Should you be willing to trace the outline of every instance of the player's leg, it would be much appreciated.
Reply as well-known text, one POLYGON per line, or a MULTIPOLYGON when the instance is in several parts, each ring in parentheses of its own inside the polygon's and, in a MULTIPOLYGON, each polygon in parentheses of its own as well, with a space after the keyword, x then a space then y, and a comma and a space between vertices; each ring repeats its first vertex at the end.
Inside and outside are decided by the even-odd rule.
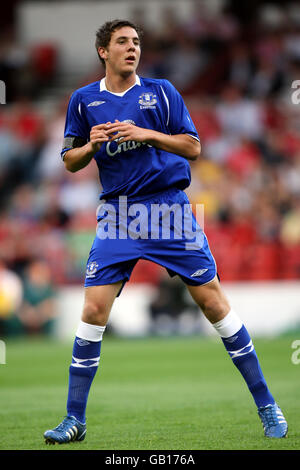
POLYGON ((72 363, 69 370, 69 390, 67 404, 67 415, 74 416, 81 422, 85 423, 85 413, 89 390, 99 364, 102 338, 109 316, 114 301, 121 287, 122 282, 120 281, 110 285, 91 286, 85 289, 85 296, 82 317, 79 323, 74 342, 72 357, 72 363))
POLYGON ((65 443, 74 440, 83 440, 86 433, 85 414, 89 391, 99 364, 102 338, 114 300, 120 290, 122 285, 122 281, 107 285, 92 286, 85 289, 85 296, 82 317, 77 329, 73 347, 72 360, 69 370, 69 384, 67 404, 67 416, 61 424, 55 429, 46 431, 44 435, 47 443, 65 443))
POLYGON ((217 322, 221 321, 226 317, 230 310, 230 305, 228 300, 222 289, 217 277, 216 275, 214 279, 208 282, 203 285, 186 285, 191 294, 194 300, 198 305, 201 309, 208 320, 213 324, 217 322))
MULTIPOLYGON (((236 314, 231 308, 224 294, 216 275, 217 271, 215 261, 210 250, 207 238, 190 209, 188 198, 183 192, 168 194, 163 194, 163 201, 169 209, 176 203, 176 208, 180 205, 182 210, 176 212, 171 236, 167 238, 162 237, 158 242, 150 240, 147 252, 144 257, 166 267, 169 273, 179 275, 188 287, 192 296, 221 337, 224 344, 235 365, 243 376, 258 407, 259 415, 263 422, 266 436, 271 437, 284 437, 287 432, 287 425, 283 416, 267 386, 250 336, 246 328, 236 314)), ((162 217, 160 227, 162 228, 166 218, 162 217)))
POLYGON ((287 424, 268 387, 260 366, 258 358, 251 338, 245 326, 237 315, 230 306, 216 276, 212 281, 204 285, 193 286, 187 285, 188 288, 193 298, 220 336, 226 349, 235 365, 244 378, 257 406, 259 415, 264 425, 265 433, 266 437, 285 437, 287 433, 287 424))

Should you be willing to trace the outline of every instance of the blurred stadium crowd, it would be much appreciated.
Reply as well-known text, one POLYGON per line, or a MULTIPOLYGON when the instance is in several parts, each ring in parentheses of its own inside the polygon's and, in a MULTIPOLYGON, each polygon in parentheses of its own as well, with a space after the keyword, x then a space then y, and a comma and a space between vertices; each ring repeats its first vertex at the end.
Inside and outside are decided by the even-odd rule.
MULTIPOLYGON (((205 229, 217 263, 221 281, 300 279, 300 105, 292 102, 292 82, 300 78, 300 8, 292 4, 270 8, 258 7, 254 18, 241 18, 227 7, 213 15, 200 2, 195 2, 195 10, 189 22, 181 22, 173 9, 162 10, 163 27, 155 31, 145 29, 142 58, 138 75, 169 79, 183 95, 201 139, 203 158, 191 163, 192 183, 187 191, 194 208, 197 203, 205 204, 205 229)), ((0 279, 9 273, 21 280, 21 290, 31 305, 53 298, 55 286, 82 283, 87 255, 95 234, 95 214, 100 190, 96 168, 93 162, 85 169, 75 174, 68 173, 59 159, 68 97, 58 101, 50 115, 37 105, 42 90, 44 94, 56 81, 56 62, 59 51, 49 44, 36 46, 33 50, 24 50, 16 40, 13 25, 0 35, 0 78, 6 82, 8 104, 0 107, 0 279), (43 295, 35 295, 41 283, 43 295)), ((162 272, 160 267, 141 261, 135 269, 131 282, 160 283, 162 272)), ((99 63, 99 68, 75 84, 75 88, 102 77, 103 71, 99 63)), ((35 329, 33 317, 25 307, 20 319, 26 327, 35 329)), ((132 13, 132 20, 144 25, 143 10, 137 8, 132 13)), ((0 280, 0 316, 9 308, 2 292, 0 280)), ((51 318, 51 306, 47 302, 45 318, 51 318)))

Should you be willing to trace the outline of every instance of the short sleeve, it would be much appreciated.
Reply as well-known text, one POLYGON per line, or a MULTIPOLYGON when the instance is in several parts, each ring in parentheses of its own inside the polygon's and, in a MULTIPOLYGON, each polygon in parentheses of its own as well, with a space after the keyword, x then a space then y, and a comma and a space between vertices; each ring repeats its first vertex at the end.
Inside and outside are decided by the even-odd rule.
POLYGON ((198 140, 200 140, 197 131, 186 106, 182 97, 173 85, 167 80, 162 80, 161 86, 163 97, 166 103, 167 115, 166 117, 167 125, 171 135, 180 134, 188 134, 194 137, 198 140))
POLYGON ((81 103, 79 94, 75 92, 72 95, 69 102, 66 117, 64 135, 64 141, 62 150, 61 154, 63 154, 73 146, 69 144, 73 140, 69 138, 75 137, 78 141, 82 142, 82 146, 89 141, 89 131, 88 126, 82 114, 81 107, 81 103))

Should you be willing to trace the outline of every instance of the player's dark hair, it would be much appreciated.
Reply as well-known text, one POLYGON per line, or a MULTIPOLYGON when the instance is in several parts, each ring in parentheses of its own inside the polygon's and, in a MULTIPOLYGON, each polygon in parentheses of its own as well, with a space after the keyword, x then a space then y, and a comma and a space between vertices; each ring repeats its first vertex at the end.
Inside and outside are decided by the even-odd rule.
POLYGON ((127 20, 116 19, 112 21, 108 21, 99 28, 96 33, 96 38, 95 45, 99 59, 105 67, 105 62, 100 56, 98 52, 99 47, 107 48, 110 42, 112 34, 119 29, 123 27, 132 27, 137 33, 140 40, 143 34, 141 28, 137 25, 127 20))

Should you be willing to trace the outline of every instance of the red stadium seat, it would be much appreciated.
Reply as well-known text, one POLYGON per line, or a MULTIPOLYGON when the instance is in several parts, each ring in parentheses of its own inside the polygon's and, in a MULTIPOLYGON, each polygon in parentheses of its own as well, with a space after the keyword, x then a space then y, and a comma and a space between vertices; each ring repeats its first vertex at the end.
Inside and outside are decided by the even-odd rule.
POLYGON ((298 245, 282 247, 281 254, 281 277, 284 279, 299 279, 300 275, 300 245, 298 245))
POLYGON ((43 43, 37 45, 33 47, 32 52, 32 63, 36 74, 41 81, 46 82, 52 79, 56 71, 57 61, 57 50, 55 46, 51 43, 43 43))
POLYGON ((147 260, 140 259, 137 263, 133 270, 129 283, 145 283, 154 285, 158 285, 161 275, 163 268, 160 266, 147 260))
POLYGON ((248 268, 248 279, 253 280, 271 280, 280 279, 281 275, 280 262, 280 247, 278 243, 274 242, 262 242, 253 245, 249 247, 248 256, 249 254, 247 270, 248 268))

